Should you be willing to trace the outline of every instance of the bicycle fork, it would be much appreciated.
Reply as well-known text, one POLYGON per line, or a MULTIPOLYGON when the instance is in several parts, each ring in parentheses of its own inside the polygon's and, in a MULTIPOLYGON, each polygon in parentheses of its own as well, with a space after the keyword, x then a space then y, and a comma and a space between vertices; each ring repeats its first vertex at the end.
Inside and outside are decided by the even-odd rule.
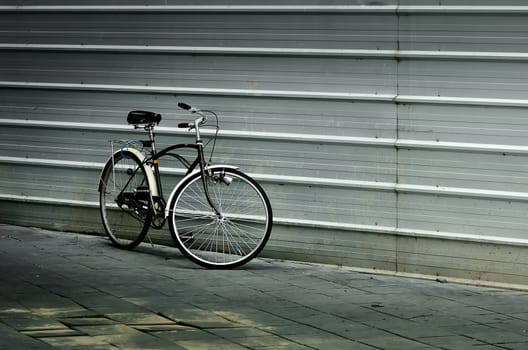
MULTIPOLYGON (((197 144, 199 148, 200 160, 200 166, 202 181, 203 186, 206 199, 208 203, 214 211, 216 216, 221 219, 223 216, 221 212, 217 206, 213 201, 210 195, 209 191, 209 187, 207 183, 207 179, 208 177, 214 180, 213 175, 211 169, 207 169, 206 163, 204 158, 203 147, 203 142, 200 140, 198 140, 197 144)), ((232 182, 230 180, 229 183, 225 183, 228 185, 232 182)))

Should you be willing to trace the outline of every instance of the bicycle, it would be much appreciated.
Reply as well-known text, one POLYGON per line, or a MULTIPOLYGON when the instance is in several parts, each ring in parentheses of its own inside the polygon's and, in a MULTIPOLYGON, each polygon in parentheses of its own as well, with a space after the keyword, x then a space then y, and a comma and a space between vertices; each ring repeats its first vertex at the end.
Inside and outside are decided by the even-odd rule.
POLYGON ((259 254, 267 242, 271 233, 273 218, 270 201, 261 186, 252 178, 232 165, 210 165, 219 130, 218 117, 213 111, 201 111, 184 103, 178 103, 179 107, 198 116, 193 122, 179 123, 177 127, 195 131, 195 143, 172 145, 157 152, 156 147, 154 129, 161 122, 161 115, 153 112, 143 111, 131 111, 126 121, 136 129, 142 127, 149 135, 149 140, 131 140, 124 142, 118 150, 113 150, 100 175, 99 186, 100 213, 105 232, 115 246, 125 249, 133 249, 143 241, 150 228, 161 229, 167 222, 174 243, 184 255, 197 264, 209 268, 231 268, 240 266, 248 262, 259 254), (174 188, 166 202, 163 193, 159 166, 160 158, 169 156, 174 158, 186 168, 184 176, 174 188), (216 117, 216 128, 211 156, 208 163, 204 153, 205 147, 199 129, 205 125, 210 115, 216 117), (191 148, 197 152, 193 162, 175 151, 191 148))

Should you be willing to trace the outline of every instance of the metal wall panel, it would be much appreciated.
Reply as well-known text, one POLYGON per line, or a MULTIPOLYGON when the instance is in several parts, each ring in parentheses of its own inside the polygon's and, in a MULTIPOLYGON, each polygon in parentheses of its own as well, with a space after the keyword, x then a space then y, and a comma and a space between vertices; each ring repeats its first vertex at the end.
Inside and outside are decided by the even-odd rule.
MULTIPOLYGON (((515 0, 500 3, 486 0, 438 1, 333 1, 321 6, 319 1, 258 2, 230 1, 228 6, 212 1, 148 1, 82 1, 73 6, 64 1, 47 1, 45 6, 12 0, 1 3, 0 14, 0 221, 90 232, 101 231, 97 210, 97 176, 110 150, 108 139, 137 138, 141 134, 124 124, 128 110, 143 109, 159 111, 164 118, 158 132, 160 146, 192 140, 189 133, 175 128, 176 123, 189 117, 174 107, 179 99, 219 112, 222 126, 215 162, 235 163, 257 178, 270 194, 276 218, 276 228, 265 255, 346 264, 370 268, 528 283, 528 273, 511 273, 511 268, 528 264, 518 253, 528 248, 528 166, 527 77, 528 51, 528 7, 515 0), (473 250, 465 259, 458 257, 462 248, 473 250), (480 267, 490 266, 489 274, 480 267)), ((165 162, 167 192, 183 174, 176 166, 165 162)), ((166 230, 153 235, 159 240, 167 234, 166 230)))
POLYGON ((406 60, 399 65, 399 94, 406 95, 434 96, 438 97, 447 96, 465 98, 516 99, 525 99, 528 95, 528 74, 525 69, 525 62, 464 61, 434 61, 406 60))
POLYGON ((297 11, 271 11, 261 10, 237 11, 226 6, 216 11, 211 7, 203 9, 197 7, 193 10, 180 7, 172 11, 166 8, 160 11, 152 11, 144 7, 134 11, 103 11, 62 12, 58 11, 30 12, 16 12, 3 15, 0 27, 6 38, 1 41, 16 43, 51 44, 179 46, 216 47, 313 48, 340 49, 384 49, 395 48, 397 18, 391 14, 356 14, 349 12, 334 11, 326 14, 323 22, 319 13, 305 13, 300 6, 297 11))
MULTIPOLYGON (((477 6, 473 6, 472 13, 450 13, 446 15, 440 15, 436 13, 420 13, 419 15, 411 14, 400 16, 400 49, 405 50, 452 51, 487 52, 526 52, 526 46, 525 38, 528 31, 528 24, 524 13, 517 13, 513 11, 504 14, 498 13, 500 6, 496 6, 496 11, 491 10, 492 16, 487 13, 482 13, 477 6)), ((459 1, 456 5, 460 5, 459 1)))
POLYGON ((527 110, 522 107, 474 105, 470 106, 453 104, 440 105, 420 104, 406 104, 399 106, 399 136, 403 139, 419 140, 437 142, 447 142, 458 143, 467 145, 472 144, 479 145, 482 149, 495 150, 500 153, 508 150, 518 153, 523 153, 527 144, 528 134, 528 120, 525 115, 527 110))
POLYGON ((395 62, 383 60, 371 60, 305 57, 301 66, 298 57, 263 57, 233 56, 136 54, 87 52, 83 53, 63 52, 59 54, 52 52, 37 52, 9 51, 4 53, 0 59, 0 66, 4 67, 3 78, 9 81, 27 80, 32 82, 119 85, 170 87, 181 86, 188 88, 226 89, 280 91, 291 91, 340 93, 394 94, 396 85, 395 62))

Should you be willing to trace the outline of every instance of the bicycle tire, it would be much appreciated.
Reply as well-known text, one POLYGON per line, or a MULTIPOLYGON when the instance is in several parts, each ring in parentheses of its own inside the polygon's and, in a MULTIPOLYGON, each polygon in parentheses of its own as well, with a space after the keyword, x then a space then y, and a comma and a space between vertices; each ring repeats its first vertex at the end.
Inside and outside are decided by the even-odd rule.
POLYGON ((148 180, 140 159, 130 151, 123 150, 114 154, 107 162, 101 175, 100 184, 100 213, 105 232, 115 246, 125 249, 133 249, 142 242, 148 231, 152 218, 152 214, 148 180))
POLYGON ((231 168, 214 168, 206 177, 210 198, 220 211, 222 216, 216 214, 206 199, 201 173, 197 173, 184 180, 177 190, 171 201, 168 219, 172 238, 182 253, 196 263, 207 268, 226 269, 240 266, 250 261, 259 254, 267 242, 271 233, 273 218, 270 202, 265 192, 255 180, 242 172, 231 168))

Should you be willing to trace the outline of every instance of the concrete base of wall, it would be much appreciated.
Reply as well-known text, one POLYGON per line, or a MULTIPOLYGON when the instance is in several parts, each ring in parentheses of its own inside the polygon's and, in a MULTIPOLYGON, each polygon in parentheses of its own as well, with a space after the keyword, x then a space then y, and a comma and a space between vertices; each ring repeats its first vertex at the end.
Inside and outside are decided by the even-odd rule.
MULTIPOLYGON (((528 247, 464 241, 360 232, 275 225, 271 238, 261 256, 280 259, 340 265, 368 271, 418 277, 456 280, 457 282, 498 285, 511 288, 517 285, 528 286, 528 247)), ((99 215, 98 208, 90 208, 6 201, 0 201, 0 223, 37 227, 55 230, 104 235, 99 215)), ((160 244, 173 244, 168 229, 150 231, 149 237, 152 242, 160 244)))
POLYGON ((268 256, 273 257, 357 267, 371 271, 387 271, 411 276, 423 275, 442 280, 446 278, 469 281, 480 284, 488 282, 528 286, 528 247, 466 241, 359 232, 332 230, 320 230, 311 228, 285 227, 274 227, 273 238, 268 245, 266 252, 268 256))

